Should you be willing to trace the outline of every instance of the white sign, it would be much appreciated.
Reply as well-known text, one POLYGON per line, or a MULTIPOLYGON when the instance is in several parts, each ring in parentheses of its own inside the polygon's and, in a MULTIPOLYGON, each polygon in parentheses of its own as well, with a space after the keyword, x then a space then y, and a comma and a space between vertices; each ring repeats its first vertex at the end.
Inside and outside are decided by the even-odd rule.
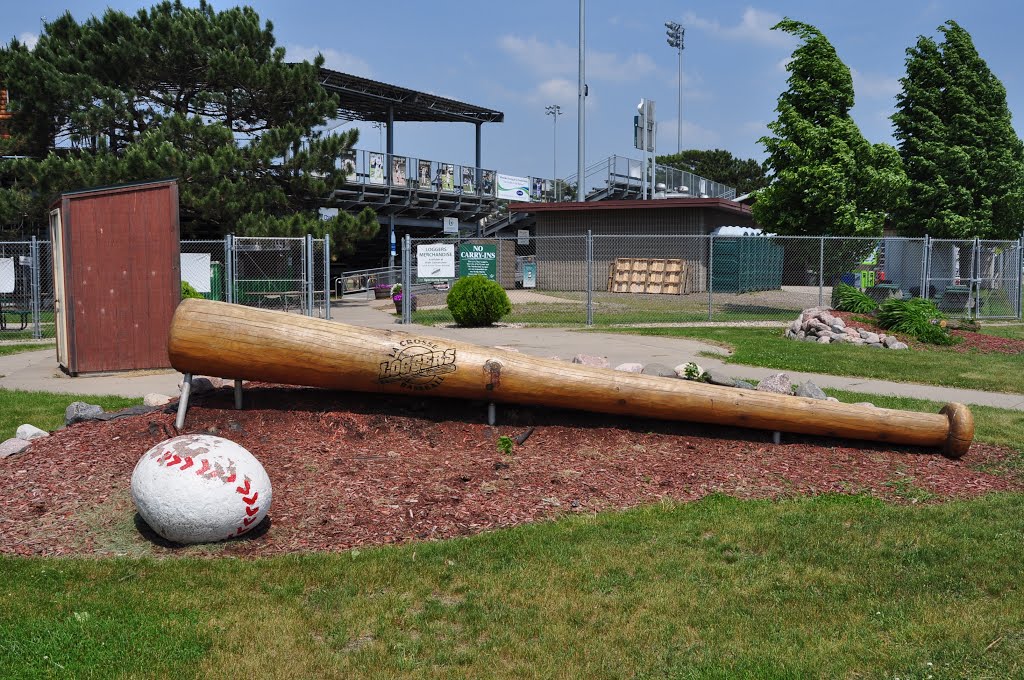
POLYGON ((15 289, 15 275, 14 258, 0 258, 0 293, 13 293, 15 289))
POLYGON ((211 293, 211 255, 207 253, 180 253, 180 260, 181 281, 189 283, 198 293, 211 293))
POLYGON ((455 267, 454 244, 436 243, 436 244, 417 245, 417 278, 422 281, 455 279, 455 267))
POLYGON ((530 202, 530 181, 528 177, 515 176, 498 173, 497 178, 497 198, 500 199, 522 202, 530 202))
POLYGON ((517 245, 529 245, 530 233, 529 229, 518 229, 517 232, 517 245))
POLYGON ((448 234, 457 234, 459 231, 459 225, 458 218, 454 217, 443 217, 443 233, 448 234))

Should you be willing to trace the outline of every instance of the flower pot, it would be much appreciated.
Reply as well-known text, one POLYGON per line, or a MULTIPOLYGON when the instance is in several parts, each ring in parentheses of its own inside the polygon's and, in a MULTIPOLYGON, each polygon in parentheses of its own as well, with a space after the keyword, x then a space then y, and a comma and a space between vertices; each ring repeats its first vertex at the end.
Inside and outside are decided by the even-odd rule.
POLYGON ((385 299, 391 297, 390 291, 390 287, 386 287, 384 288, 374 288, 375 299, 385 299))
MULTIPOLYGON (((396 313, 401 314, 402 312, 402 300, 394 300, 395 307, 396 309, 396 313)), ((414 296, 411 301, 411 311, 417 311, 417 298, 414 296)))

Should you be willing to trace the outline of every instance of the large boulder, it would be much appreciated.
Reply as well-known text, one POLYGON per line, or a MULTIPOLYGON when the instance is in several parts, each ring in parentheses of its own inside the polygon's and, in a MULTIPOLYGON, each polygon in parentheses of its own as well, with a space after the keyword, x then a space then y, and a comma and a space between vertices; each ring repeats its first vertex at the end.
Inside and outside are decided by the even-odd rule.
POLYGON ((65 425, 71 425, 76 423, 95 419, 103 414, 103 409, 99 406, 79 401, 75 401, 67 406, 65 412, 65 425))
POLYGON ((48 432, 30 424, 21 424, 16 431, 16 438, 29 441, 39 438, 44 438, 49 436, 48 432))
POLYGON ((792 392, 792 385, 790 377, 784 373, 777 373, 769 376, 760 381, 756 389, 758 391, 790 395, 792 392))
POLYGON ((2 459, 19 454, 30 446, 32 442, 18 438, 10 438, 0 443, 0 459, 2 459))
POLYGON ((825 400, 829 397, 812 381, 808 380, 796 386, 795 395, 797 396, 821 400, 825 400))

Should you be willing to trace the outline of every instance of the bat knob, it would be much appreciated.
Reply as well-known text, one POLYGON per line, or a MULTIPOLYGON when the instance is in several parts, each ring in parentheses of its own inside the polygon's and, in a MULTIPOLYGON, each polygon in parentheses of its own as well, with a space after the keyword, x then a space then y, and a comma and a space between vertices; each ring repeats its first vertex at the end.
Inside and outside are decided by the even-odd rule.
POLYGON ((959 403, 948 403, 939 412, 947 416, 949 423, 948 435, 943 446, 943 455, 952 459, 958 459, 966 453, 969 448, 974 436, 974 421, 972 413, 968 407, 959 403))

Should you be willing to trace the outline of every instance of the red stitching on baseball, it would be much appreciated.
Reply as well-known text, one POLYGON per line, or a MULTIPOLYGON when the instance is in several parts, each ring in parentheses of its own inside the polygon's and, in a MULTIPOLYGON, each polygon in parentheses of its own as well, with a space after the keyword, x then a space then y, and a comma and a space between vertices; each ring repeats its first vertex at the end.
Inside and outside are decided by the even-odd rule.
POLYGON ((181 457, 176 454, 174 455, 173 455, 171 460, 167 464, 167 466, 176 466, 182 461, 181 457))
POLYGON ((258 498, 259 495, 257 491, 250 497, 243 497, 243 501, 248 505, 253 505, 258 498))
POLYGON ((245 479, 244 488, 241 486, 236 487, 237 492, 244 495, 250 493, 250 480, 247 478, 245 479))
MULTIPOLYGON (((251 490, 251 480, 245 476, 244 485, 236 487, 236 492, 243 496, 242 500, 246 504, 245 511, 247 516, 242 518, 243 525, 237 527, 235 532, 226 538, 240 535, 246 532, 249 526, 255 522, 260 510, 259 506, 255 505, 259 497, 259 492, 253 492, 251 496, 247 496, 251 490)), ((212 466, 207 459, 200 459, 201 467, 195 471, 196 475, 209 479, 219 479, 228 484, 234 483, 238 477, 233 461, 229 461, 229 466, 226 471, 219 463, 215 462, 212 466)), ((184 471, 194 466, 194 459, 188 455, 183 458, 171 450, 166 450, 162 455, 158 452, 153 456, 157 465, 176 466, 183 463, 178 470, 184 471)))
POLYGON ((182 470, 186 470, 187 469, 193 465, 193 459, 190 457, 186 456, 184 460, 185 460, 185 462, 180 469, 182 470))
POLYGON ((236 474, 235 472, 232 468, 230 476, 223 480, 227 483, 233 483, 236 479, 236 474))
POLYGON ((247 515, 251 517, 252 516, 256 515, 259 511, 259 507, 257 506, 255 507, 246 507, 245 510, 247 515))
POLYGON ((197 476, 203 476, 206 472, 210 470, 210 466, 209 461, 205 459, 201 459, 201 468, 195 472, 197 476))
POLYGON ((246 517, 242 519, 245 526, 249 526, 256 519, 253 517, 246 517))

